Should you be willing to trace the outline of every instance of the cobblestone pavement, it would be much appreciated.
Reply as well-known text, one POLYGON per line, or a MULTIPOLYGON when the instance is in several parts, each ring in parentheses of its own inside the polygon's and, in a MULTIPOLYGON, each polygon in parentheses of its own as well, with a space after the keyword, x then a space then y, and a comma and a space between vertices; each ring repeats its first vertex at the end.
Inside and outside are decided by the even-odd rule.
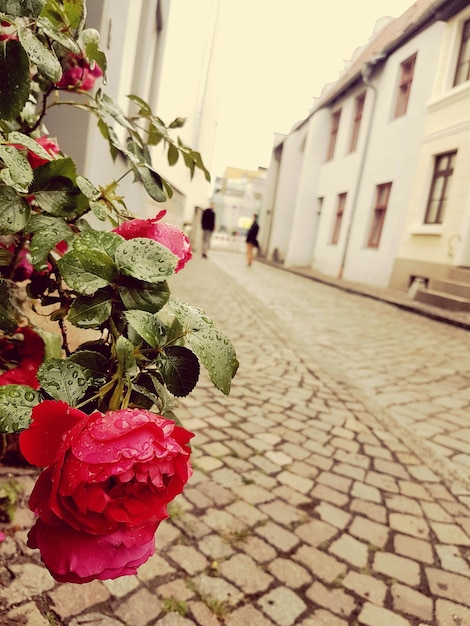
MULTIPOLYGON (((470 626, 470 492, 467 474, 470 469, 470 428, 468 418, 470 363, 469 332, 256 263, 247 269, 242 255, 212 252, 208 261, 196 258, 174 279, 173 293, 205 309, 235 343, 241 364, 229 398, 216 391, 204 376, 196 392, 181 402, 179 414, 185 427, 195 432, 194 476, 157 533, 158 552, 132 577, 80 585, 56 584, 24 542, 32 517, 24 505, 18 508, 0 551, 0 624, 30 626, 66 625, 71 626, 347 626, 470 626)), ((12 472, 28 493, 35 477, 29 469, 3 468, 4 479, 12 472)))

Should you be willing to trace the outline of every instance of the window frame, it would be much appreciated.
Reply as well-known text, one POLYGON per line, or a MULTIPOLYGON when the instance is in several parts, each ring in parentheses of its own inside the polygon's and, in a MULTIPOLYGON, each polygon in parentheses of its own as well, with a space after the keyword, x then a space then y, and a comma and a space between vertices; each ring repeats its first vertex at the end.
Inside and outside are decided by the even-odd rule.
POLYGON ((367 247, 375 249, 379 247, 390 198, 392 186, 392 182, 387 182, 376 185, 374 206, 372 210, 372 214, 367 241, 367 247))
POLYGON ((459 51, 455 68, 455 71, 453 83, 453 87, 460 85, 470 80, 470 18, 463 22, 460 40, 459 51), (464 71, 464 76, 466 73, 466 78, 462 79, 460 76, 462 68, 464 71), (466 55, 468 58, 464 59, 466 55), (466 65, 466 72, 465 70, 466 65))
POLYGON ((416 52, 403 61, 400 65, 400 77, 398 85, 394 113, 394 118, 402 117, 406 114, 408 106, 417 58, 417 52, 416 52))
POLYGON ((337 201, 332 233, 330 241, 330 245, 335 245, 338 243, 341 230, 342 223, 344 215, 347 196, 347 192, 337 194, 337 201))
POLYGON ((341 117, 342 110, 343 109, 339 108, 331 112, 331 124, 327 154, 326 159, 328 161, 332 160, 334 156, 339 128, 341 117))
POLYGON ((434 165, 430 188, 424 216, 424 224, 433 225, 442 224, 448 198, 447 195, 451 178, 453 174, 457 152, 457 149, 434 155, 434 165), (441 163, 445 158, 447 162, 445 167, 441 167, 441 163), (433 208, 437 199, 437 209, 433 208), (434 196, 438 190, 438 197, 434 196), (434 219, 431 218, 434 213, 434 219))
POLYGON ((362 93, 356 96, 355 101, 354 115, 349 148, 349 152, 351 153, 356 151, 357 147, 361 124, 363 115, 366 96, 366 91, 363 91, 362 93))

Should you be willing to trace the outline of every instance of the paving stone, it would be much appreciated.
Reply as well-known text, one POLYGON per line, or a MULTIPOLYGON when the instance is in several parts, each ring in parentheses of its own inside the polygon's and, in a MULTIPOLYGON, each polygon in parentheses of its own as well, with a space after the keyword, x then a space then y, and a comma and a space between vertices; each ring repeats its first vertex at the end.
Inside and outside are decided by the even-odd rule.
POLYGON ((414 499, 406 496, 400 495, 395 495, 393 496, 386 497, 385 502, 386 506, 390 509, 394 511, 406 514, 413 515, 420 517, 424 514, 418 502, 414 499))
POLYGON ((350 511, 359 513, 379 523, 385 523, 387 520, 387 509, 383 506, 377 504, 371 503, 361 499, 355 499, 351 501, 350 511))
POLYGON ((356 604, 354 598, 341 589, 329 589, 316 580, 311 587, 306 592, 307 597, 316 604, 327 609, 332 612, 337 614, 342 617, 349 617, 356 607, 356 604))
POLYGON ((275 496, 269 491, 259 486, 249 484, 251 485, 243 485, 236 488, 237 497, 248 502, 255 505, 272 500, 275 496))
POLYGON ((352 497, 376 503, 381 503, 383 499, 380 490, 376 487, 371 486, 359 481, 355 481, 352 488, 351 493, 352 497))
POLYGON ((65 618, 76 615, 87 609, 99 603, 107 601, 110 595, 105 586, 101 582, 94 581, 79 586, 68 583, 63 584, 50 592, 49 595, 53 603, 53 609, 60 617, 65 618))
POLYGON ((111 595, 117 598, 120 598, 126 595, 138 587, 139 583, 137 576, 126 576, 115 579, 107 580, 102 581, 106 588, 107 588, 111 595))
POLYGON ((346 493, 350 491, 352 480, 348 478, 339 475, 332 472, 322 472, 317 478, 317 482, 325 485, 333 489, 346 493))
POLYGON ((224 539, 218 535, 212 534, 205 537, 198 542, 198 550, 211 560, 215 560, 227 558, 232 555, 234 551, 231 545, 224 539))
POLYGON ((358 617, 359 623, 368 626, 377 626, 381 625, 394 626, 410 626, 410 622, 406 619, 385 608, 368 603, 366 603, 363 607, 358 617))
POLYGON ((297 508, 285 503, 281 500, 276 499, 268 503, 260 505, 260 508, 264 513, 275 521, 283 525, 288 526, 294 523, 299 522, 302 514, 297 508))
POLYGON ((313 546, 317 547, 326 542, 327 542, 338 533, 338 529, 334 526, 316 519, 315 519, 300 525, 293 532, 304 541, 313 546))
POLYGON ((251 504, 241 501, 230 504, 225 510, 230 514, 236 517, 249 526, 253 526, 267 519, 267 514, 261 510, 264 507, 256 507, 251 504))
POLYGON ((435 547, 438 557, 443 569, 468 576, 470 577, 470 567, 466 559, 463 558, 458 547, 450 545, 436 545, 435 547))
POLYGON ((426 517, 430 520, 440 522, 449 523, 453 521, 453 519, 438 503, 432 502, 421 502, 421 506, 426 517))
POLYGON ((289 471, 284 470, 275 477, 281 483, 298 491, 303 494, 306 494, 310 492, 314 484, 311 479, 300 476, 289 471))
POLYGON ((316 610, 312 616, 307 618, 300 623, 299 626, 348 626, 349 621, 346 621, 331 613, 323 609, 316 610))
POLYGON ((315 548, 307 546, 301 546, 292 556, 293 559, 301 563, 313 574, 321 580, 327 583, 331 583, 345 574, 347 570, 347 566, 331 556, 315 548))
POLYGON ((268 565, 268 571, 282 583, 288 587, 293 589, 297 589, 311 582, 311 576, 306 569, 292 561, 291 559, 277 558, 268 565))
POLYGON ((456 545, 466 546, 470 546, 470 539, 458 525, 431 521, 430 526, 438 538, 439 542, 456 545))
POLYGON ((191 576, 195 575, 205 569, 209 564, 205 556, 190 546, 176 545, 170 548, 168 552, 168 556, 191 576))
POLYGON ((311 498, 304 495, 292 489, 285 485, 281 485, 272 490, 272 492, 274 495, 295 506, 299 506, 303 504, 311 503, 311 498))
POLYGON ((437 626, 465 626, 470 623, 470 609, 459 604, 439 599, 436 602, 436 610, 435 610, 437 622, 437 626))
POLYGON ((432 544, 427 541, 406 535, 396 534, 394 537, 394 547, 396 552, 401 555, 428 564, 434 564, 434 558, 432 544))
POLYGON ((425 539, 429 538, 429 528, 425 520, 422 518, 410 515, 395 513, 390 513, 389 519, 390 527, 395 530, 418 538, 425 539))
POLYGON ((433 568, 426 568, 426 575, 431 593, 442 598, 448 599, 463 604, 467 607, 470 607, 470 596, 468 592, 469 586, 469 581, 467 577, 452 573, 443 571, 433 568))
POLYGON ((373 464, 376 471, 385 474, 389 474, 394 477, 399 478, 406 480, 409 479, 409 475, 405 467, 398 463, 391 461, 376 458, 373 464))
POLYGON ((266 590, 269 586, 273 578, 261 569, 250 556, 243 554, 236 554, 228 560, 221 563, 219 570, 223 576, 240 588, 246 594, 255 594, 266 590))
POLYGON ((205 514, 203 515, 202 520, 208 527, 219 532, 228 533, 240 532, 246 528, 246 524, 236 517, 232 515, 223 509, 216 509, 212 508, 207 510, 205 514))
POLYGON ((195 588, 202 598, 207 599, 222 604, 226 604, 229 606, 236 606, 243 597, 243 593, 240 591, 233 585, 219 577, 212 577, 205 574, 200 574, 192 579, 195 588))
POLYGON ((151 558, 138 569, 137 577, 140 581, 147 582, 157 577, 162 577, 175 571, 174 569, 167 561, 157 554, 154 554, 151 558))
POLYGON ((343 586, 351 591, 375 604, 382 606, 384 602, 387 591, 386 585, 380 580, 369 575, 358 573, 350 570, 342 581, 343 586))
MULTIPOLYGON (((92 612, 81 615, 74 618, 69 622, 69 626, 122 626, 122 621, 113 618, 108 615, 102 613, 96 612, 92 612)), ((28 624, 28 626, 43 626, 34 622, 32 624, 28 624)), ((50 624, 49 620, 46 624, 50 624)))
POLYGON ((195 594, 193 590, 189 588, 189 587, 186 581, 187 580, 177 579, 161 585, 157 586, 158 597, 162 600, 168 598, 172 598, 181 601, 185 601, 193 598, 195 594))
POLYGON ((219 626, 220 622, 205 603, 198 601, 189 601, 187 605, 190 611, 192 617, 194 617, 198 625, 207 626, 219 626))
POLYGON ((386 474, 382 474, 377 472, 368 471, 365 481, 366 483, 376 487, 381 490, 387 491, 393 493, 398 493, 399 489, 396 481, 393 477, 386 474))
POLYGON ((316 498, 320 500, 324 500, 333 504, 339 507, 345 506, 349 501, 348 495, 322 484, 318 484, 311 490, 310 494, 312 498, 316 498))
POLYGON ((344 463, 336 463, 333 468, 333 472, 338 473, 338 474, 356 479, 358 481, 363 481, 365 477, 366 471, 362 468, 352 465, 344 463))
POLYGON ((158 626, 194 626, 194 622, 189 619, 184 617, 178 613, 174 612, 168 613, 158 620, 158 626))
POLYGON ((264 525, 256 528, 255 532, 265 539, 281 552, 288 552, 299 543, 299 538, 291 532, 276 524, 270 521, 264 525))
POLYGON ((12 609, 8 612, 6 626, 11 624, 11 626, 19 625, 30 626, 50 626, 50 621, 43 616, 35 604, 32 601, 12 609))
POLYGON ((307 607, 301 598, 291 590, 285 587, 278 587, 258 599, 257 603, 261 608, 274 622, 280 626, 292 626, 307 607))
POLYGON ((48 571, 41 567, 31 563, 26 563, 21 565, 14 564, 9 567, 14 576, 13 582, 6 588, 0 590, 0 598, 4 599, 8 607, 26 600, 35 595, 40 594, 53 588, 55 583, 48 571))
POLYGON ((382 548, 387 543, 389 535, 389 530, 387 526, 373 521, 361 516, 355 516, 349 528, 348 532, 352 535, 360 539, 366 540, 370 544, 382 548))
POLYGON ((272 622, 264 617, 263 614, 251 605, 247 605, 238 609, 225 617, 224 622, 227 626, 274 626, 272 622))
POLYGON ((414 561, 391 553, 383 552, 377 552, 374 557, 373 564, 373 570, 397 580, 416 587, 420 584, 420 569, 418 564, 414 561))
POLYGON ((344 529, 350 521, 351 515, 345 511, 328 503, 322 503, 315 508, 315 512, 320 516, 322 520, 340 529, 344 529))
POLYGON ((391 592, 394 609, 399 612, 412 615, 424 620, 431 621, 433 617, 433 603, 432 599, 421 593, 407 586, 396 583, 391 586, 391 592))
POLYGON ((346 561, 357 568, 361 568, 365 567, 368 561, 368 549, 366 544, 345 533, 342 535, 329 546, 328 551, 341 559, 346 561))

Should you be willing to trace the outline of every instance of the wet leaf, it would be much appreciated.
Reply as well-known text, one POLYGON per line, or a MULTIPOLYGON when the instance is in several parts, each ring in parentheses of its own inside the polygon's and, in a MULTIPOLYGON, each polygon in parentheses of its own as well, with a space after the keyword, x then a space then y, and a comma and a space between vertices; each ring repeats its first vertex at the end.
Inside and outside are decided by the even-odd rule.
POLYGON ((37 376, 40 383, 43 388, 50 396, 56 400, 62 400, 71 406, 75 406, 84 395, 87 389, 92 381, 84 368, 70 360, 52 359, 40 365, 37 376))
POLYGON ((31 420, 31 416, 32 408, 38 404, 42 398, 39 392, 27 386, 21 385, 5 385, 0 387, 0 431, 6 433, 11 433, 20 431, 28 427, 31 420))

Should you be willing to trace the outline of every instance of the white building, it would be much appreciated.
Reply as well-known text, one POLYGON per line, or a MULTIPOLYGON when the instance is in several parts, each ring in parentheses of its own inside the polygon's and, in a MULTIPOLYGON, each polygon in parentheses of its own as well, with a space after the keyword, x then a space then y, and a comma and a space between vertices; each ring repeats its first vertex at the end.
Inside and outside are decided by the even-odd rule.
POLYGON ((470 235, 470 200, 468 196, 468 178, 464 173, 470 157, 469 114, 470 1, 418 0, 399 19, 381 21, 378 32, 356 54, 336 83, 326 86, 307 119, 294 127, 287 137, 275 143, 271 165, 268 171, 262 224, 269 223, 269 238, 265 243, 268 258, 284 262, 286 266, 306 266, 333 277, 378 286, 398 286, 406 291, 414 276, 424 274, 429 278, 439 265, 442 275, 449 265, 470 265, 468 239, 470 235), (441 223, 426 224, 426 205, 432 180, 435 154, 458 152, 452 184, 448 191, 445 219, 442 212, 441 223), (460 58, 461 82, 455 86, 454 75, 460 58), (449 244, 454 255, 449 258, 449 244))

